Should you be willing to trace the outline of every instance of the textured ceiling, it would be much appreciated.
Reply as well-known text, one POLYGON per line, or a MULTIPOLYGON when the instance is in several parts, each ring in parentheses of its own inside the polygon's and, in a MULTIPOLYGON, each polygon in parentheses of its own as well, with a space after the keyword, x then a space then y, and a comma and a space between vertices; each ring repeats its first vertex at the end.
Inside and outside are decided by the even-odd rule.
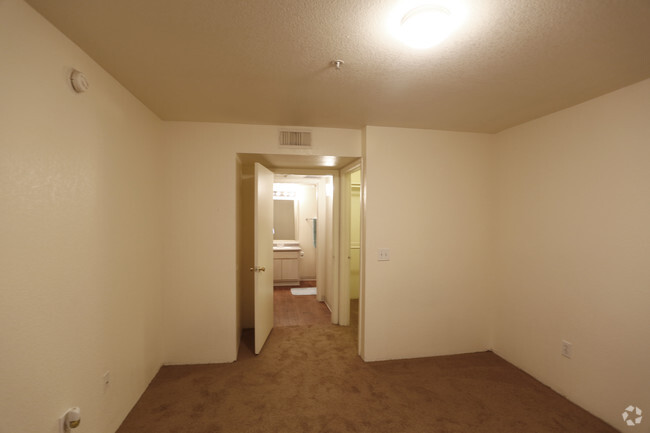
POLYGON ((462 131, 495 132, 650 77, 650 0, 464 0, 469 13, 464 26, 439 46, 421 52, 408 49, 385 33, 384 18, 396 2, 384 0, 185 0, 26 0, 164 120, 176 120, 360 128, 366 125, 411 127, 462 131), (334 58, 346 61, 339 72, 329 65, 334 58))

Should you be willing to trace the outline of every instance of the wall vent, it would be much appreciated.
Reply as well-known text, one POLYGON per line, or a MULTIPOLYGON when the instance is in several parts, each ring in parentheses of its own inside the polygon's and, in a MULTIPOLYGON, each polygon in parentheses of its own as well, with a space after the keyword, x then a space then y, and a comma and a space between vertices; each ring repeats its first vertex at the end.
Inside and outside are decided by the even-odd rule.
POLYGON ((311 147, 311 132, 301 131, 280 131, 280 135, 279 140, 281 146, 300 147, 311 147))

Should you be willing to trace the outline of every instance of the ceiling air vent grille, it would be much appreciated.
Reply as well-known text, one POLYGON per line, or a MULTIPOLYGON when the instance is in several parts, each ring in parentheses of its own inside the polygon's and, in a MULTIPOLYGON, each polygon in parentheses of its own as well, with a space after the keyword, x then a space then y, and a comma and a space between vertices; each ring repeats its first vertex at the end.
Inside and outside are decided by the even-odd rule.
POLYGON ((311 147, 311 132, 297 131, 280 131, 280 135, 279 140, 281 146, 300 147, 311 147))

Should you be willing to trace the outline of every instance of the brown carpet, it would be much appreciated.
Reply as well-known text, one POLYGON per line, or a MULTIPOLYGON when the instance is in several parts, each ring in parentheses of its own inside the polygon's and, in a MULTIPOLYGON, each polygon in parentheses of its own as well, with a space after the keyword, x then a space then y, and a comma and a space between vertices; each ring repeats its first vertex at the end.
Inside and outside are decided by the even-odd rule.
POLYGON ((365 363, 356 355, 356 327, 310 326, 275 328, 260 356, 255 357, 250 348, 252 334, 246 334, 236 363, 226 364, 163 367, 119 429, 119 433, 154 432, 158 433, 293 432, 334 432, 519 433, 608 433, 617 431, 490 352, 409 360, 365 363))

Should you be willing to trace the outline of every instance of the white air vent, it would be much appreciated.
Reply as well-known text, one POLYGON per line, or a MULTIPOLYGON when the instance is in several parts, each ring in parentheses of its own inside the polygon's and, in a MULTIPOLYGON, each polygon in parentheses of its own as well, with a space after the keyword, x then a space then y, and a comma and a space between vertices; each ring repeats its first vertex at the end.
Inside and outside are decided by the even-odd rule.
POLYGON ((281 146, 304 147, 311 147, 311 132, 297 131, 280 131, 280 136, 279 138, 281 146))

